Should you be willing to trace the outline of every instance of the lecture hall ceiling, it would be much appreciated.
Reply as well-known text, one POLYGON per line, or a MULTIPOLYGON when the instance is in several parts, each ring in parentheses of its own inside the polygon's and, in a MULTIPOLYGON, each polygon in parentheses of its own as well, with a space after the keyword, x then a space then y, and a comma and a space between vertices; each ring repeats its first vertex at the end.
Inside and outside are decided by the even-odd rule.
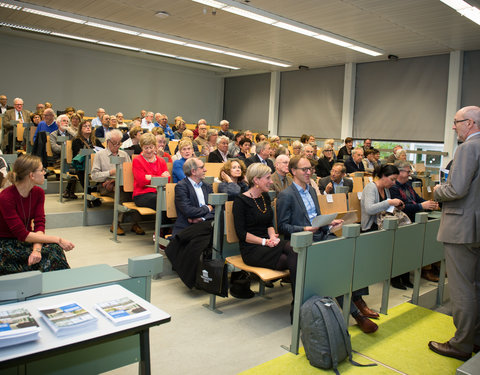
MULTIPOLYGON (((278 70, 292 70, 301 65, 312 68, 345 64, 349 62, 364 62, 384 60, 391 54, 403 58, 448 53, 454 50, 480 50, 480 26, 467 19, 438 0, 251 0, 248 5, 286 18, 349 38, 384 51, 383 55, 374 57, 316 39, 219 10, 213 15, 213 8, 188 0, 77 0, 73 1, 57 0, 29 0, 22 3, 32 4, 84 16, 112 22, 244 52, 287 63, 291 67, 280 67, 236 57, 140 37, 0 7, 0 21, 27 26, 114 43, 238 67, 236 74, 278 70), (168 12, 169 16, 162 19, 154 14, 160 11, 168 12)), ((228 73, 226 69, 218 68, 219 72, 228 73)))

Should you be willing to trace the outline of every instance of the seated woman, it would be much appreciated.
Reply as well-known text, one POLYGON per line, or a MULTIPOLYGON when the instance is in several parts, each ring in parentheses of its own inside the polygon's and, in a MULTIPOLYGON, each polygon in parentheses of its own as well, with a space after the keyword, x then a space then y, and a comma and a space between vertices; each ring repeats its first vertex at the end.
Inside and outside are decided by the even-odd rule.
POLYGON ((132 169, 134 177, 134 182, 133 199, 135 204, 140 207, 148 207, 154 210, 156 209, 156 203, 157 193, 156 189, 152 187, 148 187, 151 181, 152 177, 170 177, 165 160, 161 157, 157 157, 156 152, 157 148, 156 143, 156 139, 154 135, 150 133, 144 133, 140 139, 140 145, 142 148, 142 152, 139 157, 134 158, 132 164, 132 169))
POLYGON ((253 163, 248 168, 246 174, 249 190, 237 196, 234 201, 233 211, 236 233, 239 239, 241 256, 244 262, 249 265, 279 270, 289 269, 292 283, 292 294, 294 293, 297 267, 297 255, 293 250, 288 241, 280 240, 275 232, 273 221, 273 212, 268 192, 272 183, 271 178, 271 171, 268 166, 260 163, 253 163))
POLYGON ((208 156, 210 152, 214 151, 216 149, 216 145, 218 136, 218 131, 215 129, 209 129, 207 133, 207 141, 202 148, 201 155, 204 156, 208 156))
POLYGON ((228 194, 228 200, 231 201, 238 195, 247 191, 248 187, 245 176, 246 169, 245 165, 241 160, 235 159, 230 159, 224 163, 221 169, 219 178, 221 182, 218 187, 218 192, 228 194))
MULTIPOLYGON (((389 190, 395 183, 399 175, 399 171, 397 167, 390 164, 378 166, 374 169, 373 176, 379 179, 367 184, 364 188, 361 201, 361 228, 362 232, 368 232, 378 230, 377 220, 380 213, 386 210, 391 206, 397 207, 398 209, 403 210, 404 204, 399 198, 391 199, 389 190)), ((406 289, 403 284, 414 287, 408 280, 408 273, 391 279, 391 283, 395 288, 406 289)))
POLYGON ((167 143, 165 134, 157 134, 155 135, 156 141, 157 150, 156 152, 157 156, 164 158, 166 158, 169 160, 166 162, 172 163, 172 159, 169 153, 166 152, 166 149, 167 143))
POLYGON ((302 154, 303 152, 303 144, 299 141, 294 141, 292 144, 292 156, 296 156, 302 154))
MULTIPOLYGON (((194 143, 193 133, 191 130, 187 129, 185 129, 183 133, 183 135, 182 139, 186 139, 187 138, 191 140, 194 153, 197 156, 201 155, 200 154, 199 150, 198 145, 195 141, 194 143)), ((176 156, 178 153, 178 144, 177 147, 174 152, 176 156)))
POLYGON ((70 129, 74 131, 75 135, 78 133, 78 129, 80 124, 82 120, 81 116, 77 113, 74 113, 70 118, 70 129))
POLYGON ((133 126, 128 133, 129 134, 129 138, 123 142, 121 148, 125 150, 133 150, 133 153, 137 155, 141 153, 143 151, 142 150, 139 144, 140 138, 142 136, 143 132, 141 126, 133 126))
POLYGON ((172 171, 172 179, 174 183, 175 183, 185 178, 185 173, 184 175, 183 166, 185 161, 193 156, 193 151, 192 142, 188 138, 179 142, 178 148, 181 156, 181 158, 173 162, 172 171))
POLYGON ((319 158, 317 162, 316 171, 317 177, 321 177, 321 178, 329 176, 332 167, 335 162, 334 153, 332 146, 328 145, 325 145, 325 147, 322 152, 322 157, 319 158))
POLYGON ((25 155, 18 158, 13 165, 13 171, 9 173, 8 177, 13 184, 5 189, 0 194, 0 275, 36 270, 44 272, 70 268, 63 252, 71 250, 75 247, 71 242, 57 236, 45 235, 45 216, 44 209, 45 193, 38 185, 43 185, 45 173, 40 157, 30 155, 25 155))
MULTIPOLYGON (((94 133, 92 130, 91 121, 85 119, 80 125, 79 131, 77 135, 72 142, 72 158, 79 154, 80 150, 84 148, 94 149, 96 147, 104 148, 101 142, 96 138, 94 133)), ((85 170, 77 170, 76 172, 82 186, 84 187, 85 170)))

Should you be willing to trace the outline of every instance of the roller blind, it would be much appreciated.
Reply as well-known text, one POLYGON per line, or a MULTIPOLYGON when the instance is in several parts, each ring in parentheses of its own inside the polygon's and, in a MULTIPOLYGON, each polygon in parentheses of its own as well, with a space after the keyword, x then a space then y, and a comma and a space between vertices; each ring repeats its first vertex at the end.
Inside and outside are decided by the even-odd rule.
POLYGON ((341 124, 343 97, 344 66, 337 66, 303 71, 282 72, 281 77, 281 82, 279 110, 279 136, 299 136, 303 134, 311 134, 320 138, 339 138, 341 133, 341 124))
POLYGON ((395 140, 409 140, 443 142, 449 61, 449 55, 432 56, 361 64, 357 64, 355 108, 354 113, 354 137, 363 139, 369 137, 374 139, 395 140))

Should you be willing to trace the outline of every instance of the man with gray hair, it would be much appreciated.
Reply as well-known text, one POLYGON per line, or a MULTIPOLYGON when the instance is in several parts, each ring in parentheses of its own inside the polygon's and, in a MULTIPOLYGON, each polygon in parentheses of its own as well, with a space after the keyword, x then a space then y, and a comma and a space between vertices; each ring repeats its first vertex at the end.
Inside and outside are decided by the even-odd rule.
POLYGON ((175 187, 175 205, 177 213, 177 218, 172 233, 174 235, 189 226, 207 220, 212 220, 214 217, 214 207, 208 204, 208 195, 213 193, 212 186, 204 182, 205 174, 206 171, 204 162, 197 158, 189 158, 182 167, 186 177, 177 183, 175 187))
POLYGON ((44 131, 50 134, 51 133, 57 130, 58 128, 57 124, 55 120, 55 115, 54 111, 50 108, 48 108, 43 112, 45 120, 40 122, 38 125, 34 135, 34 143, 39 133, 44 131))
POLYGON ((346 161, 345 162, 346 172, 348 173, 361 172, 365 172, 365 169, 362 161, 364 156, 364 152, 362 147, 356 147, 352 152, 352 154, 350 158, 346 161))
POLYGON ((233 140, 234 136, 234 134, 233 133, 229 131, 229 123, 227 120, 224 120, 220 121, 220 126, 221 130, 219 132, 219 136, 225 136, 229 138, 229 140, 233 140))
POLYGON ((11 153, 16 150, 12 150, 13 146, 13 126, 9 124, 12 121, 16 121, 22 123, 26 123, 30 122, 30 112, 23 109, 24 101, 20 98, 15 98, 13 102, 15 107, 6 111, 2 120, 2 126, 4 130, 3 134, 2 147, 6 153, 11 153))
POLYGON ((163 130, 165 135, 169 140, 173 140, 175 138, 174 133, 168 123, 168 117, 164 114, 160 114, 156 123, 155 124, 156 126, 158 122, 158 124, 163 130))
MULTIPOLYGON (((96 153, 93 163, 91 176, 94 181, 98 183, 97 186, 100 195, 105 196, 114 197, 115 180, 116 172, 115 165, 110 162, 110 156, 118 156, 123 158, 125 162, 130 162, 131 160, 130 156, 124 151, 119 149, 122 143, 122 139, 123 135, 121 131, 117 129, 113 129, 106 134, 107 148, 96 153)), ((146 234, 138 224, 140 217, 137 211, 132 211, 133 223, 131 231, 139 235, 146 234)), ((131 193, 124 192, 122 187, 120 187, 120 192, 119 203, 130 201, 132 200, 131 193)), ((118 219, 119 223, 117 229, 117 235, 124 235, 125 231, 119 224, 123 222, 124 216, 123 212, 119 212, 118 219)), ((113 233, 113 223, 109 230, 113 233)))
POLYGON ((270 155, 270 145, 268 141, 261 141, 256 144, 256 154, 244 160, 247 167, 254 163, 261 163, 265 164, 269 166, 272 174, 276 171, 272 161, 269 159, 270 155))
POLYGON ((95 134, 96 138, 106 138, 106 136, 111 129, 110 126, 110 117, 108 114, 104 114, 101 118, 101 125, 103 126, 99 126, 95 131, 95 134))
POLYGON ((288 166, 290 158, 288 155, 282 154, 275 159, 275 173, 273 173, 271 178, 272 180, 272 187, 276 192, 277 194, 285 189, 292 184, 292 178, 287 174, 289 173, 288 166))
POLYGON ((227 161, 228 150, 229 138, 225 136, 219 136, 217 139, 217 149, 209 153, 208 158, 208 162, 211 163, 223 163, 227 161))
POLYGON ((429 348, 438 354, 463 360, 468 360, 471 356, 473 351, 478 352, 480 347, 480 198, 480 107, 470 106, 461 109, 456 113, 453 122, 453 129, 457 134, 458 140, 463 142, 456 150, 446 183, 434 187, 434 199, 439 202, 443 202, 442 215, 437 240, 444 243, 444 247, 448 280, 448 286, 451 302, 453 320, 456 330, 454 337, 444 343, 429 341, 429 348))
POLYGON ((4 114, 7 110, 14 108, 7 105, 7 96, 5 95, 0 95, 0 114, 4 114))
POLYGON ((151 131, 155 126, 154 122, 153 121, 154 117, 154 113, 152 112, 148 112, 144 118, 142 120, 141 125, 142 129, 149 131, 151 131))

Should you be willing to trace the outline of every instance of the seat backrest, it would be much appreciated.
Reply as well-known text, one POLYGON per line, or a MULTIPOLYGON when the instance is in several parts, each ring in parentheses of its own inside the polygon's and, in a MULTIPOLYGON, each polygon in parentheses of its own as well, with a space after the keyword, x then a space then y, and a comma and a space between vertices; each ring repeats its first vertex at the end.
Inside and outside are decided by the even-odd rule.
POLYGON ((177 214, 175 204, 175 189, 176 183, 167 183, 165 193, 166 191, 166 214, 168 218, 176 218, 177 214))
POLYGON ((357 211, 357 221, 360 222, 361 220, 361 204, 359 199, 358 198, 358 193, 356 192, 352 192, 348 193, 348 208, 350 211, 355 210, 357 211))
POLYGON ((166 165, 167 163, 167 168, 169 173, 170 173, 171 176, 172 174, 173 163, 171 162, 167 162, 166 165))
POLYGON ((364 185, 365 187, 368 183, 373 182, 373 177, 371 176, 364 176, 363 179, 364 185))
POLYGON ((363 178, 361 177, 354 177, 352 178, 353 182, 353 192, 362 192, 363 190, 364 185, 363 184, 363 178))
POLYGON ((123 190, 126 192, 133 192, 134 183, 134 179, 132 167, 132 162, 124 162, 123 165, 123 190))
POLYGON ((67 163, 71 163, 73 158, 72 144, 72 140, 67 140, 66 143, 66 159, 67 163))
POLYGON ((50 142, 50 137, 48 133, 46 136, 46 150, 47 156, 52 157, 53 157, 53 153, 50 142))
POLYGON ((229 201, 225 202, 225 227, 226 239, 228 243, 234 243, 239 242, 239 240, 236 233, 235 228, 233 213, 233 201, 229 201))
POLYGON ((218 192, 219 183, 218 182, 214 182, 212 185, 213 193, 218 193, 218 192))
POLYGON ((30 126, 30 131, 29 135, 30 139, 30 143, 33 147, 34 143, 34 137, 37 127, 32 124, 31 128, 30 126))
POLYGON ((223 163, 210 163, 206 162, 205 165, 206 171, 205 176, 209 176, 218 178, 220 173, 221 168, 223 167, 223 163))
POLYGON ((343 212, 347 212, 347 204, 346 195, 343 193, 336 193, 338 194, 322 195, 318 196, 321 214, 329 214, 343 212), (332 199, 331 203, 328 201, 330 196, 332 199))
POLYGON ((170 140, 172 141, 169 141, 168 145, 170 152, 170 153, 172 156, 175 155, 175 150, 179 142, 177 141, 179 140, 174 141, 170 140))

